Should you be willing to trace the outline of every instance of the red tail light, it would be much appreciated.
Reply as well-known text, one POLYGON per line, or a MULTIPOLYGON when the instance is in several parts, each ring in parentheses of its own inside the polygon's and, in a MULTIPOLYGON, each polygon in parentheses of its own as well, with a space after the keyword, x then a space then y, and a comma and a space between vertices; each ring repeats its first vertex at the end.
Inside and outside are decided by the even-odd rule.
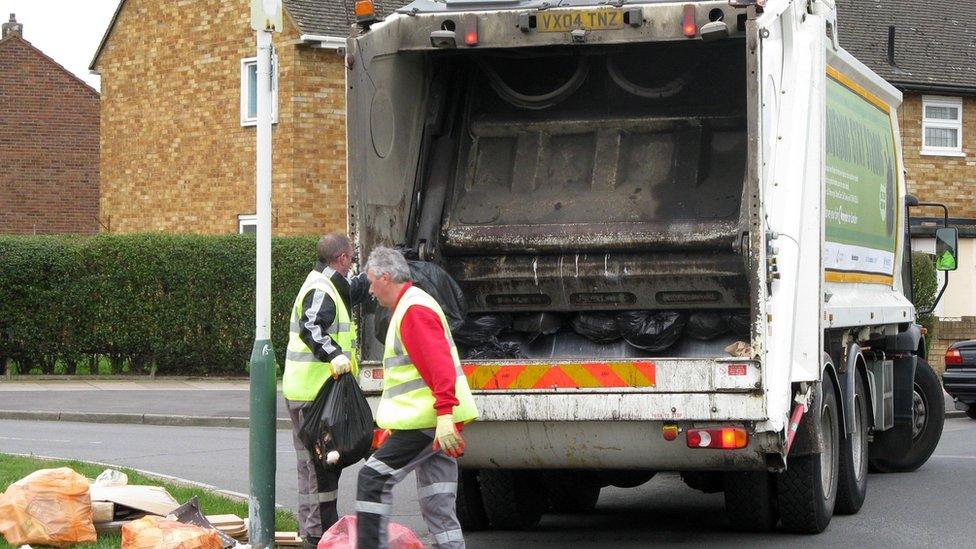
POLYGON ((961 366, 963 363, 963 359, 961 354, 959 350, 954 348, 947 350, 944 360, 945 366, 961 366))
POLYGON ((478 20, 476 15, 468 15, 464 21, 464 41, 467 46, 475 46, 479 43, 478 28, 478 20))
POLYGON ((682 25, 682 29, 685 36, 692 39, 698 35, 698 28, 696 20, 696 9, 694 5, 688 4, 684 6, 682 25))
POLYGON ((687 446, 691 448, 736 449, 745 448, 748 444, 748 435, 745 429, 736 427, 722 427, 724 428, 706 429, 689 429, 687 432, 687 446))

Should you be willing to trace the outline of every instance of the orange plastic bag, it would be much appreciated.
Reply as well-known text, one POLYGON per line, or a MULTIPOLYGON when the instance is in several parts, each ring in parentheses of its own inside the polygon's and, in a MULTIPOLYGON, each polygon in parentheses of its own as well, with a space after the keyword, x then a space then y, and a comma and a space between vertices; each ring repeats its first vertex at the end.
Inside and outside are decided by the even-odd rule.
MULTIPOLYGON (((356 541, 357 517, 348 515, 340 518, 321 538, 316 549, 355 549, 357 545, 356 541)), ((423 549, 423 545, 410 529, 402 525, 389 521, 388 526, 388 549, 423 549)))
POLYGON ((121 549, 222 549, 220 537, 216 531, 174 521, 155 516, 147 516, 124 525, 122 531, 121 549))
POLYGON ((16 547, 25 544, 32 544, 65 547, 78 543, 96 541, 97 536, 93 523, 88 479, 69 468, 38 470, 9 486, 4 494, 0 496, 0 532, 10 544, 16 547))

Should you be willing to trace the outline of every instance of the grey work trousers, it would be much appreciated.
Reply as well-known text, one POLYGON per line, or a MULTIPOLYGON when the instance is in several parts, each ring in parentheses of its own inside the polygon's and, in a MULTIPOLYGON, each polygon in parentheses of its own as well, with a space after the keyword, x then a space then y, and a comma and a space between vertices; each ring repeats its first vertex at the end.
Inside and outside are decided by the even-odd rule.
POLYGON ((422 515, 434 539, 436 547, 444 549, 464 549, 465 545, 460 525, 456 513, 456 498, 458 475, 457 461, 439 450, 435 452, 432 448, 434 430, 408 430, 394 432, 378 450, 369 458, 359 474, 358 481, 356 509, 357 513, 357 544, 360 549, 387 549, 388 522, 392 509, 392 488, 412 471, 416 469, 418 494, 422 515))
POLYGON ((303 539, 319 538, 338 520, 337 507, 338 486, 341 469, 322 466, 312 457, 299 438, 298 434, 305 412, 311 407, 312 402, 285 400, 293 427, 293 439, 297 457, 299 504, 298 514, 299 532, 303 539))

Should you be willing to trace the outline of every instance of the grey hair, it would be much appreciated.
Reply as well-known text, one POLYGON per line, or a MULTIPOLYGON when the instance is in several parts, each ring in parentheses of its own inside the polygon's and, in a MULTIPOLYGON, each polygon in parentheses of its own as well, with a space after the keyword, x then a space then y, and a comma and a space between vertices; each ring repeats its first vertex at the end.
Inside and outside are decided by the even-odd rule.
POLYGON ((335 232, 327 234, 321 237, 318 242, 316 248, 318 260, 327 265, 349 250, 351 246, 351 242, 348 236, 344 234, 335 232))
POLYGON ((403 256, 399 251, 386 247, 377 247, 370 253, 365 270, 372 271, 374 276, 380 276, 384 274, 389 274, 392 280, 399 283, 408 282, 411 278, 410 270, 407 262, 403 256))

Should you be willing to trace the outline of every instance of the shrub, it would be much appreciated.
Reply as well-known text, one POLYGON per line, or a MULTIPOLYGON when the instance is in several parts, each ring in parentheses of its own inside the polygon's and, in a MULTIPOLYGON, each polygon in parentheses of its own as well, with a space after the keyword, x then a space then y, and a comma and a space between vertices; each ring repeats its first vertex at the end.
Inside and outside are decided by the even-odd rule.
MULTIPOLYGON (((921 252, 912 252, 913 301, 916 309, 920 311, 931 308, 939 288, 937 272, 933 255, 921 252)), ((931 314, 918 315, 917 322, 927 329, 926 339, 926 349, 928 350, 935 338, 935 316, 931 314)))
MULTIPOLYGON (((112 371, 144 372, 153 367, 164 374, 229 375, 245 373, 254 335, 255 239, 247 236, 218 236, 141 234, 135 235, 102 235, 88 238, 57 236, 0 236, 0 345, 0 361, 10 358, 22 373, 38 369, 44 373, 54 373, 58 367, 70 374, 86 361, 97 365, 99 356, 108 357, 112 371)), ((272 336, 279 362, 282 366, 287 341, 288 317, 294 297, 314 261, 315 237, 277 237, 272 245, 272 336)))

